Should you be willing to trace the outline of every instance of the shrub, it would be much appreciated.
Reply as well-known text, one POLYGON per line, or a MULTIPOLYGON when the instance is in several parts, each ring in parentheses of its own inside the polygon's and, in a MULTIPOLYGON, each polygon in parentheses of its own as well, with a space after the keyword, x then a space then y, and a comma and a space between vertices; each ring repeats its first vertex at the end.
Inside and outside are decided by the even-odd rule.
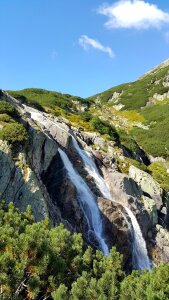
POLYGON ((125 278, 121 285, 121 291, 120 300, 168 300, 169 298, 169 264, 165 264, 167 265, 162 265, 158 268, 154 268, 152 272, 144 271, 141 275, 140 273, 135 271, 130 275, 125 278))
POLYGON ((155 157, 161 156, 165 158, 168 158, 168 151, 169 147, 168 130, 168 120, 164 120, 160 123, 152 124, 149 130, 146 130, 138 128, 133 128, 132 133, 134 137, 138 143, 144 150, 145 152, 154 156, 155 157))
POLYGON ((13 117, 18 117, 18 113, 14 106, 11 104, 5 101, 0 101, 0 114, 8 114, 13 117))
POLYGON ((102 135, 108 135, 112 141, 113 139, 114 141, 118 139, 118 135, 116 129, 107 122, 106 121, 102 121, 99 117, 93 117, 90 122, 93 130, 98 132, 102 135))
POLYGON ((30 207, 23 214, 18 211, 11 202, 7 209, 0 205, 0 279, 0 292, 3 299, 26 299, 30 300, 51 299, 51 293, 53 298, 58 300, 69 299, 98 299, 101 294, 102 299, 115 299, 119 293, 120 282, 124 277, 124 273, 121 268, 122 256, 113 247, 109 257, 105 256, 99 251, 94 251, 89 247, 84 247, 81 234, 72 234, 61 225, 55 228, 50 228, 49 221, 45 220, 37 223, 34 223, 30 207), (96 298, 91 297, 95 294, 96 298), (93 287, 93 279, 95 283, 93 287))
POLYGON ((169 174, 167 172, 167 167, 169 170, 169 163, 159 162, 153 162, 148 168, 148 169, 151 173, 154 179, 159 183, 162 188, 168 190, 169 192, 169 174))
POLYGON ((128 276, 123 272, 121 267, 122 257, 113 247, 109 256, 104 256, 99 250, 95 251, 83 244, 81 234, 71 233, 61 225, 51 229, 48 219, 35 223, 30 206, 25 212, 19 212, 11 202, 6 208, 4 202, 0 202, 0 287, 0 298, 4 300, 12 299, 19 300, 23 299, 32 300, 48 299, 59 300, 118 300, 169 300, 169 264, 163 265, 152 270, 152 272, 144 271, 140 272, 134 271, 128 276))
POLYGON ((4 114, 0 114, 0 122, 6 123, 10 123, 11 121, 11 123, 15 122, 13 118, 7 114, 5 112, 4 114))
POLYGON ((139 150, 139 148, 137 144, 133 138, 132 137, 130 133, 130 135, 128 134, 127 133, 125 130, 122 129, 118 130, 118 132, 120 141, 124 147, 132 152, 135 152, 139 150))
POLYGON ((70 124, 71 122, 74 126, 75 124, 82 127, 82 129, 89 131, 91 131, 91 126, 90 122, 88 122, 84 120, 79 116, 81 115, 71 114, 70 115, 66 115, 66 117, 70 122, 70 124))
POLYGON ((117 157, 117 161, 119 170, 123 173, 127 174, 129 173, 129 169, 132 165, 146 172, 148 172, 147 166, 143 163, 141 162, 137 162, 139 161, 126 157, 125 156, 125 160, 119 159, 121 158, 117 157))
POLYGON ((88 122, 92 119, 92 116, 90 112, 80 112, 79 115, 82 120, 88 122))
POLYGON ((4 125, 4 126, 0 131, 0 139, 5 140, 11 144, 18 143, 24 144, 28 138, 28 135, 26 130, 23 125, 15 122, 16 123, 8 123, 4 125))

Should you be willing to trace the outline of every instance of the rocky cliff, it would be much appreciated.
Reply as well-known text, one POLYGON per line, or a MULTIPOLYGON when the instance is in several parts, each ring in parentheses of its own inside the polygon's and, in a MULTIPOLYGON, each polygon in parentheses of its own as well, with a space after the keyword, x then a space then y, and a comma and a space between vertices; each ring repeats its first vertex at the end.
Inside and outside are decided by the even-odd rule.
MULTIPOLYGON (((165 227, 165 221, 168 218, 167 213, 163 208, 163 192, 158 183, 148 174, 133 166, 129 171, 129 175, 121 173, 118 167, 117 158, 117 149, 114 143, 106 141, 106 146, 109 151, 104 151, 105 141, 98 133, 92 133, 81 131, 69 124, 66 119, 60 117, 56 117, 23 104, 19 101, 4 92, 1 92, 0 99, 13 104, 19 113, 19 122, 24 125, 28 133, 28 140, 24 145, 18 144, 12 145, 6 141, 0 141, 0 198, 8 202, 13 201, 19 209, 24 210, 28 204, 32 206, 33 212, 37 221, 49 216, 52 223, 56 225, 62 222, 69 229, 74 232, 81 232, 86 243, 90 243, 94 247, 99 247, 94 236, 89 238, 88 231, 89 225, 84 213, 84 206, 80 205, 77 187, 74 183, 74 178, 70 178, 61 158, 60 153, 57 149, 62 149, 72 163, 73 167, 82 179, 84 180, 91 192, 99 209, 100 219, 103 225, 103 231, 104 239, 109 248, 115 246, 124 256, 124 265, 128 270, 131 266, 132 260, 132 241, 131 230, 127 223, 131 221, 126 214, 125 206, 133 212, 136 217, 148 246, 149 254, 157 264, 165 260, 169 255, 169 246, 162 246, 161 239, 163 240, 163 244, 168 243, 168 233, 165 227), (77 141, 79 148, 84 151, 93 162, 98 171, 97 177, 103 179, 110 193, 109 199, 106 198, 94 177, 88 172, 83 159, 73 144, 73 138, 77 141)), ((123 154, 119 154, 125 158, 123 154)))

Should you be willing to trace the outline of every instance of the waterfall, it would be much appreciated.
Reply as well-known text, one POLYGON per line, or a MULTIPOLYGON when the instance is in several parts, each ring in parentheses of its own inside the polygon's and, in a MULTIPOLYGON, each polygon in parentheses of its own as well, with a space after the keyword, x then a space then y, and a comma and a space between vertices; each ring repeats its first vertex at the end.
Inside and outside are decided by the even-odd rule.
MULTIPOLYGON (((74 168, 66 154, 60 149, 59 150, 60 156, 67 171, 70 179, 75 186, 77 190, 77 194, 80 205, 83 211, 87 221, 89 229, 88 234, 90 239, 90 235, 93 234, 96 238, 103 253, 107 255, 109 254, 108 248, 104 240, 102 232, 102 224, 98 207, 94 196, 89 188, 85 182, 82 178, 74 168)), ((136 218, 130 209, 126 207, 124 207, 131 221, 131 223, 128 222, 127 218, 124 217, 128 225, 131 234, 132 242, 132 260, 133 268, 140 270, 145 269, 151 270, 151 265, 146 248, 146 244, 144 239, 139 225, 136 218)), ((75 138, 69 133, 72 137, 73 146, 76 150, 81 158, 84 164, 85 169, 88 173, 94 180, 97 186, 102 194, 105 198, 110 200, 116 202, 112 197, 108 187, 99 172, 91 156, 87 152, 80 148, 75 138)), ((24 104, 25 110, 31 113, 31 117, 42 125, 46 127, 48 123, 48 118, 41 113, 36 110, 28 107, 24 104)), ((62 130, 68 132, 56 123, 50 120, 52 124, 56 126, 62 130)))
POLYGON ((94 180, 96 184, 96 185, 102 194, 106 199, 111 199, 112 197, 108 187, 107 186, 104 179, 103 178, 99 173, 99 172, 94 162, 87 152, 80 148, 75 138, 72 135, 72 139, 73 145, 76 150, 80 156, 84 164, 85 169, 88 173, 94 180))
POLYGON ((127 223, 130 230, 132 241, 132 262, 133 268, 138 270, 147 269, 150 271, 151 269, 151 263, 148 256, 145 240, 144 239, 139 225, 136 218, 131 210, 127 207, 125 207, 125 209, 127 213, 130 218, 131 222, 131 224, 126 220, 127 223))
MULTIPOLYGON (((132 262, 133 268, 137 269, 138 270, 146 269, 151 270, 151 264, 148 255, 145 241, 142 234, 140 227, 136 218, 132 212, 129 208, 124 206, 125 209, 131 221, 131 225, 127 220, 127 218, 125 218, 126 221, 131 234, 132 242, 132 262)), ((91 157, 83 150, 80 148, 76 140, 73 137, 73 144, 83 161, 85 166, 86 171, 92 176, 95 181, 96 184, 101 192, 104 196, 106 198, 112 201, 116 202, 112 197, 110 192, 104 180, 99 173, 95 164, 91 157)))
POLYGON ((109 254, 109 250, 105 242, 103 237, 102 222, 100 215, 100 213, 94 196, 88 186, 82 178, 74 168, 68 157, 65 152, 64 153, 61 149, 57 149, 63 162, 64 166, 67 170, 68 176, 71 181, 75 186, 76 187, 78 200, 86 218, 88 224, 89 230, 88 234, 91 235, 92 234, 95 236, 99 244, 100 248, 106 256, 107 255, 109 254))
POLYGON ((25 105, 24 104, 25 109, 31 114, 31 118, 35 121, 38 121, 40 124, 44 126, 47 125, 47 119, 43 114, 39 112, 35 109, 31 108, 29 108, 25 105))

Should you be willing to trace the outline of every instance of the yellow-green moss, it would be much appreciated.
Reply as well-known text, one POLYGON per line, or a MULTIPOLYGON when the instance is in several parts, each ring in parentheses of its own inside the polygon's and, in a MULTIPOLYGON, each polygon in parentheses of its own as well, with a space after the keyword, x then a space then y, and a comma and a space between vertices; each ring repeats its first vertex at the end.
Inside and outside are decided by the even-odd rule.
POLYGON ((169 162, 153 162, 148 168, 148 169, 151 173, 153 177, 160 185, 163 189, 169 190, 169 162))

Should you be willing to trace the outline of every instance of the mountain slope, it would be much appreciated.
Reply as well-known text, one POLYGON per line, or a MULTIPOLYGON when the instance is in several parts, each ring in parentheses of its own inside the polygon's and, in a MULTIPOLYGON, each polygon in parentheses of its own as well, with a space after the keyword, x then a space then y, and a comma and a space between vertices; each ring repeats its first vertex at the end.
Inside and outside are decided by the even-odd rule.
MULTIPOLYGON (((0 146, 0 158, 2 166, 0 176, 0 196, 8 202, 13 199, 16 206, 23 210, 31 203, 36 220, 42 220, 47 214, 55 225, 61 222, 72 231, 81 232, 85 241, 95 248, 103 249, 103 235, 109 249, 113 244, 124 256, 123 263, 126 269, 131 269, 131 249, 129 245, 128 230, 135 230, 135 234, 130 236, 137 247, 141 248, 145 244, 136 240, 139 224, 141 228, 139 235, 143 234, 149 246, 149 254, 157 262, 164 261, 169 255, 168 244, 164 256, 161 252, 166 239, 161 231, 155 229, 159 217, 167 225, 169 212, 167 211, 169 207, 167 202, 163 203, 165 190, 161 189, 160 185, 147 173, 138 169, 138 167, 149 171, 144 162, 148 165, 149 161, 145 154, 137 145, 133 139, 130 148, 134 147, 133 151, 122 144, 119 133, 110 123, 99 118, 94 114, 92 115, 93 104, 86 108, 85 114, 90 114, 92 119, 84 121, 90 125, 98 132, 85 132, 84 128, 75 126, 77 120, 71 125, 68 119, 70 114, 79 116, 82 112, 77 110, 76 113, 64 110, 64 116, 55 117, 51 114, 30 107, 6 93, 1 92, 1 109, 0 114, 4 119, 0 123, 0 132, 3 133, 6 127, 13 121, 9 120, 11 110, 17 110, 17 116, 14 116, 15 121, 26 129, 27 137, 22 144, 18 139, 8 140, 8 135, 3 136, 0 146), (148 232, 155 228, 153 232, 159 236, 160 243, 156 248, 149 238, 148 232), (130 207, 131 215, 126 223, 124 216, 126 212, 125 207, 130 207), (109 193, 102 192, 109 187, 109 193), (139 221, 138 226, 134 214, 139 221), (6 102, 5 112, 3 106, 6 102), (128 225, 132 221, 132 227, 128 225)), ((137 258, 135 267, 139 269, 148 260, 141 257, 141 264, 137 258)), ((137 257, 137 252, 132 255, 137 257)), ((12 136, 16 133, 11 132, 12 136)))
POLYGON ((155 157, 161 156, 167 159, 169 154, 169 141, 168 137, 169 127, 169 60, 168 60, 152 70, 136 81, 131 83, 121 85, 108 90, 102 93, 89 98, 91 100, 95 102, 94 109, 102 118, 109 118, 111 124, 118 128, 122 128, 132 136, 145 151, 155 157), (100 114, 100 106, 102 109, 100 114))
MULTIPOLYGON (((143 300, 150 295, 156 297, 156 284, 152 288, 151 279, 160 276, 159 296, 168 295, 164 288, 168 280, 169 240, 169 178, 168 143, 168 89, 169 85, 168 66, 166 62, 133 83, 122 85, 88 99, 37 89, 5 92, 0 90, 0 200, 5 199, 5 205, 0 203, 1 246, 0 257, 0 267, 2 271, 0 277, 0 295, 10 298, 25 299, 72 299, 75 292, 75 298, 80 299, 87 293, 87 299, 99 298, 110 299, 115 296, 119 300, 120 291, 125 299, 130 299, 133 294, 133 279, 140 293, 140 281, 150 280, 150 288, 142 294, 143 300), (124 279, 122 269, 128 272, 145 269, 152 270, 152 261, 155 266, 163 263, 167 264, 157 270, 154 268, 152 272, 143 272, 143 277, 136 272, 124 279), (122 276, 116 281, 114 263, 122 276), (71 235, 60 223, 72 233, 81 233, 84 243, 78 234, 71 235), (29 208, 24 212, 29 204, 32 208, 35 224, 29 208), (15 205, 6 206, 11 200, 15 205), (110 250, 114 245, 118 251, 110 250), (44 220, 47 216, 51 222, 44 220), (126 285, 129 291, 126 295, 126 285), (154 158, 150 155, 161 156, 154 158), (87 248, 88 244, 94 249, 87 248)), ((138 295, 136 287, 136 299, 138 295)))
POLYGON ((167 62, 160 65, 146 74, 136 81, 134 82, 122 84, 116 87, 114 87, 104 92, 88 98, 98 102, 102 104, 108 103, 111 104, 116 103, 116 104, 120 103, 124 105, 123 109, 132 110, 137 110, 145 106, 149 100, 149 98, 154 96, 155 93, 162 94, 168 91, 168 79, 169 63, 169 59, 167 62), (119 97, 114 97, 115 92, 120 94, 119 97))
POLYGON ((169 153, 169 96, 169 59, 143 76, 138 80, 134 82, 121 85, 108 90, 104 92, 86 99, 39 89, 27 89, 20 91, 10 91, 10 94, 24 103, 29 104, 44 111, 52 113, 53 115, 63 117, 69 124, 79 128, 81 130, 91 132, 95 131, 101 134, 105 141, 101 148, 107 151, 106 141, 110 141, 115 142, 124 155, 128 154, 132 161, 129 159, 121 160, 120 150, 118 150, 118 166, 121 171, 127 173, 131 164, 150 172, 161 185, 168 190, 169 182, 168 173, 169 165, 168 161, 169 153), (160 162, 154 163, 155 159, 153 157, 161 157, 160 162), (142 162, 148 165, 151 161, 152 165, 148 169, 142 162), (148 160, 146 159, 144 153, 146 153, 148 160), (140 158, 141 150, 143 153, 140 158))

